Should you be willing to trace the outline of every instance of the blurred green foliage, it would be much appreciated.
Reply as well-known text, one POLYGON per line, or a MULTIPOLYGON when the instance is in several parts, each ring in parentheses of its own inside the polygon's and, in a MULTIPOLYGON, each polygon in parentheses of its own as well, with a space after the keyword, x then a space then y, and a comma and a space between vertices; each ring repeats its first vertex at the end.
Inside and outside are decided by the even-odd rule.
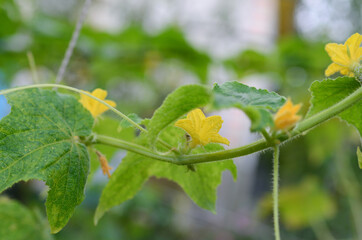
POLYGON ((84 202, 65 228, 65 229, 55 236, 56 240, 79 239, 96 240, 100 239, 104 240, 125 239, 139 240, 158 239, 165 240, 170 239, 174 239, 178 240, 185 239, 185 233, 181 232, 174 228, 174 209, 169 203, 169 196, 164 194, 164 188, 155 186, 155 183, 150 183, 131 201, 126 202, 116 208, 100 221, 96 228, 93 221, 94 211, 97 204, 92 198, 98 198, 98 195, 101 190, 101 186, 94 186, 90 189, 84 202))
MULTIPOLYGON (((188 78, 197 83, 208 83, 209 66, 214 62, 208 54, 194 48, 186 39, 181 29, 176 26, 169 27, 157 34, 146 33, 140 24, 134 23, 120 33, 106 33, 86 25, 83 29, 64 80, 66 84, 89 90, 98 87, 109 89, 110 98, 117 101, 119 109, 127 113, 136 112, 142 117, 149 117, 169 92, 183 84, 183 79, 188 78)), ((360 144, 360 139, 352 129, 338 120, 332 120, 310 131, 306 136, 299 138, 282 148, 281 157, 281 207, 283 226, 297 228, 294 232, 283 230, 291 235, 291 239, 317 239, 308 221, 324 221, 336 238, 352 238, 355 234, 354 219, 351 208, 351 198, 361 203, 361 188, 362 174, 356 162, 356 146, 360 144), (343 159, 345 176, 353 176, 353 197, 343 186, 337 161, 343 159), (306 176, 313 176, 312 180, 306 176)), ((94 181, 89 184, 84 203, 76 209, 75 214, 66 228, 53 237, 60 240, 65 239, 190 239, 191 233, 181 232, 176 228, 173 220, 175 213, 171 202, 173 198, 169 196, 163 182, 157 182, 157 187, 150 182, 132 201, 127 201, 102 219, 96 228, 93 224, 93 216, 104 182, 94 181)), ((42 82, 53 82, 74 28, 74 19, 69 20, 69 15, 50 16, 39 10, 32 18, 28 19, 21 15, 18 5, 12 0, 0 0, 0 72, 7 86, 21 84, 13 79, 23 71, 29 71, 29 64, 26 55, 27 50, 33 53, 42 82)), ((304 112, 308 110, 310 96, 307 91, 312 81, 323 78, 324 69, 331 62, 324 50, 324 42, 310 42, 295 36, 279 40, 275 49, 268 53, 262 53, 251 49, 240 52, 229 58, 221 61, 222 65, 233 72, 240 78, 256 74, 265 74, 278 86, 280 94, 293 97, 294 102, 304 102, 304 112)), ((133 129, 122 126, 116 121, 105 116, 96 123, 95 132, 130 140, 137 134, 133 129)), ((255 196, 256 201, 270 189, 270 177, 271 161, 260 161, 256 178, 264 180, 261 186, 256 186, 259 196, 255 196)), ((96 146, 110 161, 116 150, 110 147, 96 146)), ((35 202, 41 208, 43 203, 32 195, 22 195, 22 202, 35 202)), ((92 155, 91 172, 95 173, 99 165, 95 155, 92 155)), ((218 229, 208 228, 209 239, 215 239, 218 229)), ((244 237, 239 233, 235 233, 235 239, 256 239, 252 236, 244 237)), ((19 213, 24 211, 24 221, 28 219, 26 211, 16 202, 19 213)), ((28 73, 25 83, 33 82, 28 73)), ((271 225, 270 219, 265 219, 265 224, 271 225)), ((270 158, 266 152, 261 158, 270 158)), ((8 194, 16 191, 16 185, 8 194)))
POLYGON ((3 221, 0 221, 0 239, 9 239, 46 240, 50 240, 54 238, 51 235, 49 226, 47 222, 41 215, 37 209, 30 209, 24 206, 18 202, 5 197, 0 197, 0 217, 3 221))
MULTIPOLYGON (((305 228, 318 222, 327 220, 333 217, 336 211, 336 206, 332 199, 324 189, 320 185, 315 177, 310 177, 306 176, 300 184, 286 187, 280 189, 279 203, 281 220, 287 228, 298 229, 305 228)), ((272 204, 272 196, 270 195, 261 201, 261 215, 271 214, 273 205, 272 204)))

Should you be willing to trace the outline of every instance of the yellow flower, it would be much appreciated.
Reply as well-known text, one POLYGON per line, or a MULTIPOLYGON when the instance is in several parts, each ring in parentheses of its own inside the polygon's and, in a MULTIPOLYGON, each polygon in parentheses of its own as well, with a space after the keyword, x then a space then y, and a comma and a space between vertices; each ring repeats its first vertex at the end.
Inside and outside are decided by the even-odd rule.
POLYGON ((205 146, 207 144, 212 142, 217 143, 221 143, 229 145, 230 142, 225 138, 219 135, 218 133, 222 125, 223 121, 220 116, 216 116, 206 117, 200 109, 195 109, 187 114, 187 118, 178 120, 174 125, 183 129, 191 136, 192 140, 189 147, 193 148, 199 145, 205 146))
POLYGON ((274 117, 274 121, 275 127, 278 130, 287 130, 294 126, 301 118, 301 116, 295 114, 300 110, 302 104, 298 104, 293 106, 293 104, 289 98, 286 103, 280 108, 274 117))
MULTIPOLYGON (((91 113, 94 118, 95 118, 104 112, 108 110, 108 107, 86 95, 82 94, 81 93, 81 97, 80 102, 83 106, 85 108, 91 113)), ((95 97, 96 97, 104 101, 113 107, 117 104, 113 101, 107 100, 104 99, 107 97, 107 91, 97 88, 92 93, 88 92, 86 93, 89 93, 95 97)))
POLYGON ((362 40, 362 36, 358 32, 349 37, 344 44, 330 43, 326 45, 325 49, 330 57, 332 59, 333 63, 329 65, 325 72, 325 76, 329 76, 339 71, 341 74, 346 75, 353 77, 354 75, 353 71, 359 66, 362 59, 362 47, 360 47, 362 40))
POLYGON ((109 179, 111 175, 109 171, 112 170, 112 167, 109 166, 106 158, 103 154, 98 151, 96 151, 96 153, 100 162, 103 174, 106 175, 106 173, 109 179))

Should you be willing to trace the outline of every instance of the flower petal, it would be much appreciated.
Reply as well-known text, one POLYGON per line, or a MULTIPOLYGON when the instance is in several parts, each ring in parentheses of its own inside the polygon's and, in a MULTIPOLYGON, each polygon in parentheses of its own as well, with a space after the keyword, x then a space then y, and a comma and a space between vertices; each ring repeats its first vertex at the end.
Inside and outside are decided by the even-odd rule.
POLYGON ((358 34, 360 33, 356 33, 354 34, 346 40, 345 45, 348 46, 350 52, 351 60, 356 61, 360 56, 359 54, 358 56, 360 46, 362 41, 362 35, 358 34))
MULTIPOLYGON (((93 100, 90 97, 84 94, 80 94, 80 98, 81 97, 79 101, 85 108, 89 110, 89 106, 90 100, 93 100)), ((90 92, 86 91, 84 92, 91 94, 90 92)))
POLYGON ((194 137, 191 135, 195 135, 195 130, 192 124, 192 121, 189 119, 182 119, 178 120, 175 124, 176 127, 179 127, 183 129, 192 137, 194 137))
POLYGON ((357 55, 360 57, 357 59, 357 63, 358 62, 362 61, 362 47, 360 47, 357 52, 357 55))
POLYGON ((210 116, 203 121, 203 125, 202 126, 200 135, 210 134, 214 133, 218 133, 222 126, 223 121, 221 117, 219 116, 210 116))
POLYGON ((96 89, 92 92, 92 94, 93 96, 98 98, 102 100, 103 100, 107 97, 108 93, 108 92, 102 89, 98 88, 96 89))
POLYGON ((225 138, 218 134, 215 135, 210 138, 210 142, 219 143, 225 144, 228 145, 230 144, 229 140, 226 138, 225 138))
POLYGON ((286 110, 292 107, 293 106, 291 101, 289 97, 286 102, 284 104, 278 111, 275 116, 274 119, 277 119, 284 116, 286 112, 286 110))
POLYGON ((280 121, 275 122, 275 127, 278 129, 283 130, 287 130, 294 126, 301 118, 301 116, 297 115, 293 115, 295 116, 288 116, 288 118, 284 118, 279 120, 280 121))
MULTIPOLYGON (((106 103, 113 107, 116 107, 117 104, 113 101, 111 100, 105 100, 106 103)), ((103 106, 105 106, 104 104, 103 106)), ((107 108, 108 108, 108 107, 107 106, 107 108)))
POLYGON ((298 105, 294 105, 291 109, 291 113, 294 115, 299 111, 302 105, 303 104, 296 104, 298 105))
POLYGON ((354 73, 350 71, 350 69, 346 67, 342 67, 342 69, 340 71, 341 74, 344 75, 352 77, 354 76, 354 73))
POLYGON ((343 66, 347 66, 349 65, 351 60, 350 59, 347 53, 347 46, 345 45, 333 43, 330 43, 326 45, 325 49, 332 60, 334 62, 338 64, 343 66))
POLYGON ((332 75, 337 72, 341 71, 344 67, 341 66, 335 63, 332 63, 332 65, 331 63, 325 71, 325 74, 327 77, 332 75))
POLYGON ((187 115, 187 119, 191 120, 192 124, 195 129, 201 129, 202 123, 202 122, 205 118, 205 116, 203 112, 199 109, 194 109, 187 115))
MULTIPOLYGON (((94 99, 84 94, 81 94, 81 98, 79 101, 83 106, 85 108, 91 113, 94 118, 95 118, 99 115, 108 110, 108 107, 94 99)), ((117 105, 114 101, 107 100, 103 100, 105 99, 107 95, 107 91, 97 88, 99 89, 95 89, 92 93, 86 92, 93 96, 105 101, 105 102, 114 107, 117 105)))
POLYGON ((281 130, 287 130, 295 125, 301 118, 301 116, 295 114, 300 110, 302 104, 298 104, 293 106, 293 104, 289 98, 288 98, 287 102, 279 109, 274 118, 274 124, 276 129, 281 130))
POLYGON ((193 148, 199 145, 205 145, 211 142, 215 142, 220 143, 229 144, 229 141, 225 138, 221 137, 218 133, 222 125, 223 121, 220 116, 216 116, 206 117, 200 109, 196 109, 187 114, 187 119, 179 119, 174 125, 183 129, 191 136, 192 140, 189 146, 193 148))
MULTIPOLYGON (((105 105, 99 102, 95 102, 94 107, 95 115, 97 116, 103 113, 109 109, 110 108, 105 105)), ((109 100, 103 100, 107 103, 113 107, 117 106, 115 105, 117 104, 113 101, 109 100)))

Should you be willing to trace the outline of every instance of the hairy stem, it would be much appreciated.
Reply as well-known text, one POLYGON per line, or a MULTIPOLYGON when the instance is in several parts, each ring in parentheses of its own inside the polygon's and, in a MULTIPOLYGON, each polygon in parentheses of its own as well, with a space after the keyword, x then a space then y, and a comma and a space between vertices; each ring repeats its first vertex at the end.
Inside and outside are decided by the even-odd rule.
POLYGON ((273 165, 273 212, 274 230, 275 238, 276 240, 280 240, 279 218, 278 208, 279 190, 279 150, 280 152, 279 147, 278 145, 274 146, 273 165))
POLYGON ((362 87, 358 89, 350 95, 334 105, 326 109, 299 123, 296 128, 292 131, 291 136, 295 136, 302 132, 306 131, 331 118, 336 115, 342 112, 346 109, 350 107, 359 101, 362 100, 362 87))
POLYGON ((260 131, 263 136, 267 142, 271 143, 273 141, 271 137, 267 131, 263 128, 261 131, 260 131))
MULTIPOLYGON (((138 150, 140 149, 144 150, 144 147, 126 142, 119 143, 119 139, 112 138, 114 142, 111 144, 109 140, 105 142, 98 136, 97 143, 101 143, 124 149, 125 149, 125 145, 132 146, 126 149, 155 159, 161 160, 162 159, 166 161, 181 165, 185 165, 218 161, 250 154, 273 147, 273 143, 268 142, 264 139, 252 143, 247 145, 232 149, 220 151, 212 153, 208 153, 188 155, 181 155, 175 156, 171 155, 167 156, 161 155, 148 150, 147 156, 143 151, 138 150)), ((298 124, 290 134, 289 136, 285 134, 280 134, 275 137, 280 141, 280 143, 289 141, 294 138, 302 134, 325 121, 335 116, 359 101, 362 99, 362 86, 360 88, 344 99, 327 109, 316 114, 311 117, 304 120, 298 124)), ((143 132, 147 133, 147 130, 130 119, 125 115, 105 102, 84 91, 74 88, 57 84, 36 84, 38 85, 33 85, 10 89, 0 91, 0 95, 6 94, 29 88, 35 88, 58 87, 84 94, 94 99, 103 104, 118 115, 125 119, 135 127, 139 129, 143 132)), ((173 149, 167 143, 160 141, 164 145, 168 145, 169 149, 173 149)))
POLYGON ((99 144, 103 144, 130 151, 140 154, 144 156, 166 162, 174 163, 174 157, 161 155, 154 152, 147 148, 137 144, 129 142, 119 139, 117 139, 110 137, 102 135, 97 135, 95 138, 95 143, 99 144))
MULTIPOLYGON (((195 154, 191 155, 172 156, 162 156, 162 158, 167 157, 169 162, 172 162, 176 164, 183 165, 211 162, 247 155, 263 150, 273 147, 273 143, 269 142, 265 139, 261 139, 250 144, 240 147, 232 149, 220 151, 212 153, 195 154)), ((362 88, 360 88, 344 99, 333 106, 299 123, 297 127, 291 132, 290 136, 284 134, 280 134, 276 136, 277 140, 278 138, 280 142, 287 142, 298 136, 302 134, 319 124, 333 117, 348 108, 362 99, 362 88)), ((108 141, 103 143, 102 138, 97 140, 98 143, 109 144, 108 141)), ((117 145, 117 139, 114 139, 113 147, 117 145)), ((153 158, 158 159, 157 154, 155 153, 153 158)), ((129 150, 135 152, 138 150, 132 149, 129 150)), ((119 146, 119 148, 123 148, 123 146, 119 146)))

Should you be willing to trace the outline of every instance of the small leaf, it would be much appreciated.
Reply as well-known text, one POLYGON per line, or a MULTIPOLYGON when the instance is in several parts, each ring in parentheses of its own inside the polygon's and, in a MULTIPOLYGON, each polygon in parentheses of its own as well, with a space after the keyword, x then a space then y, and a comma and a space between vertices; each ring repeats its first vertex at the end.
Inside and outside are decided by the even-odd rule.
MULTIPOLYGON (((101 196, 100 201, 95 214, 95 223, 103 216, 103 214, 111 208, 122 203, 127 200, 132 198, 142 187, 145 182, 152 176, 168 179, 174 181, 180 185, 193 201, 201 207, 214 212, 216 199, 216 190, 221 182, 221 178, 223 170, 229 170, 236 180, 236 167, 233 162, 229 160, 212 163, 199 164, 194 166, 196 171, 189 171, 186 166, 182 166, 158 161, 144 157, 140 155, 129 152, 111 177, 109 182, 104 189, 101 196)), ((160 138, 173 146, 177 146, 179 138, 184 137, 184 131, 174 126, 170 126, 161 133, 160 138)), ((222 150, 222 146, 215 144, 209 144, 202 148, 193 149, 193 153, 210 152, 222 150)), ((138 140, 138 144, 147 145, 147 136, 143 134, 138 140)))
POLYGON ((269 111, 265 109, 260 108, 246 107, 239 107, 240 109, 244 111, 244 113, 248 116, 251 121, 251 125, 250 130, 254 132, 255 131, 259 131, 263 129, 268 126, 273 126, 274 123, 273 118, 269 111))
POLYGON ((48 224, 40 218, 39 214, 30 210, 19 203, 17 201, 11 200, 5 197, 0 197, 0 219, 2 219, 0 222, 0 239, 9 240, 49 240, 53 239, 50 234, 50 230, 48 224))
POLYGON ((214 99, 213 106, 218 109, 225 108, 236 107, 240 109, 246 113, 250 119, 252 124, 251 131, 258 131, 264 128, 269 126, 273 126, 273 118, 271 114, 268 110, 276 111, 278 109, 284 104, 285 98, 281 96, 274 92, 268 92, 267 90, 259 89, 254 88, 235 81, 231 82, 226 82, 220 86, 216 84, 213 89, 214 95, 214 99))
MULTIPOLYGON (((346 77, 340 77, 336 79, 328 79, 321 81, 316 81, 311 84, 310 91, 312 96, 311 101, 311 107, 306 117, 307 118, 328 108, 332 106, 342 100, 361 87, 361 83, 354 78, 346 77)), ((339 117, 356 127, 362 137, 362 101, 360 101, 355 104, 341 113, 340 112, 339 117)))
POLYGON ((157 109, 154 114, 150 121, 148 131, 149 129, 148 138, 150 143, 154 143, 158 136, 161 131, 170 124, 185 114, 194 109, 204 106, 209 103, 211 98, 211 94, 208 89, 200 85, 187 85, 179 88, 167 96, 160 108, 157 109))
MULTIPOLYGON (((135 113, 130 113, 132 114, 128 114, 127 117, 134 121, 135 123, 140 124, 142 122, 142 118, 141 118, 135 113)), ((124 119, 123 118, 120 124, 120 127, 123 128, 133 127, 133 125, 126 120, 124 119)))
POLYGON ((359 168, 362 169, 362 153, 359 147, 357 149, 357 154, 358 160, 359 168))
POLYGON ((10 94, 6 96, 12 108, 11 113, 0 121, 0 193, 20 180, 38 179, 44 181, 50 187, 46 204, 48 219, 53 233, 60 231, 65 225, 73 213, 75 207, 81 203, 84 197, 84 189, 89 169, 89 157, 86 147, 78 141, 80 137, 90 136, 93 123, 93 119, 89 112, 73 97, 69 95, 58 94, 54 91, 34 89, 30 89, 10 94))

